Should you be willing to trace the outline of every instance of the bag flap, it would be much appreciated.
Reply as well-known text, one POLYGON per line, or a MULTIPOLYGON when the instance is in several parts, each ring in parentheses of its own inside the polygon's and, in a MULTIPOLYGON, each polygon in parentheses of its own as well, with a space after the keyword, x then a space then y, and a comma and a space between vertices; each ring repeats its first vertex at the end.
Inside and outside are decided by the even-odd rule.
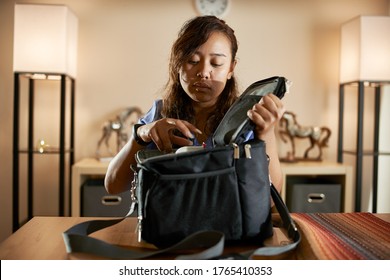
POLYGON ((245 141, 244 136, 246 132, 254 129, 254 125, 247 116, 247 111, 252 108, 255 104, 259 102, 262 97, 270 93, 273 93, 281 99, 284 95, 286 93, 288 80, 283 77, 274 76, 270 78, 258 81, 252 84, 245 90, 234 104, 229 109, 214 133, 213 138, 214 146, 223 146, 229 144, 235 143, 239 144, 245 141))

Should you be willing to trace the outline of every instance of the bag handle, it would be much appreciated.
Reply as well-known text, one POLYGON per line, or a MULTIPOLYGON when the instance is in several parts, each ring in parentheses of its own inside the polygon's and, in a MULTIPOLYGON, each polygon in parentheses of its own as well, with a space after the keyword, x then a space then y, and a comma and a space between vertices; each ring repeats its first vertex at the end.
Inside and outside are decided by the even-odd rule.
POLYGON ((222 255, 224 247, 224 233, 217 231, 203 231, 197 232, 189 236, 178 243, 170 247, 153 251, 144 252, 135 250, 128 249, 88 236, 89 234, 116 224, 126 219, 128 215, 120 219, 106 220, 92 220, 80 223, 70 228, 62 234, 66 247, 67 253, 88 253, 111 259, 142 259, 180 250, 185 250, 199 248, 207 248, 198 253, 185 255, 180 255, 175 259, 225 259, 227 258, 246 259, 254 257, 271 257, 288 252, 296 248, 301 239, 300 234, 288 210, 276 188, 271 183, 271 195, 283 222, 283 227, 287 230, 288 236, 294 241, 290 244, 279 247, 263 247, 253 250, 247 252, 230 255, 222 255))

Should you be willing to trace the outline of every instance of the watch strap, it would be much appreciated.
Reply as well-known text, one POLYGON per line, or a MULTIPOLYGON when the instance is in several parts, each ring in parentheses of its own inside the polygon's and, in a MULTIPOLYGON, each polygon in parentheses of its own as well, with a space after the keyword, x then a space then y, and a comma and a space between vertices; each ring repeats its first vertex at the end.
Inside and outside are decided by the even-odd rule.
POLYGON ((146 124, 134 124, 133 127, 133 137, 137 144, 138 143, 139 145, 146 146, 151 143, 151 141, 147 142, 146 142, 140 137, 139 136, 137 133, 138 128, 146 124))

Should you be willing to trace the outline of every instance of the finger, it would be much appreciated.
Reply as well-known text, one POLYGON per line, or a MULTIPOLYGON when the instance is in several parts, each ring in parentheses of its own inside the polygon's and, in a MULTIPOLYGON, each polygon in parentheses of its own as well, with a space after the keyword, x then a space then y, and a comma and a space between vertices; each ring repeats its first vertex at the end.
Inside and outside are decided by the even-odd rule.
POLYGON ((276 118, 277 113, 276 112, 277 110, 275 106, 271 104, 266 105, 264 104, 255 104, 252 109, 256 115, 254 116, 259 115, 263 121, 264 120, 266 122, 274 122, 276 118))
POLYGON ((256 126, 257 130, 261 131, 265 131, 269 129, 269 127, 276 123, 277 121, 277 113, 271 111, 275 109, 275 108, 272 104, 268 106, 271 106, 271 109, 268 109, 266 104, 255 104, 252 109, 248 111, 248 116, 253 122, 256 126))
MULTIPOLYGON (((268 95, 263 97, 261 101, 258 104, 263 106, 271 113, 275 116, 275 118, 279 120, 281 118, 285 111, 285 108, 283 102, 276 96, 272 94, 270 94, 268 95)), ((254 106, 254 109, 259 108, 261 108, 257 106, 254 106)))
POLYGON ((194 138, 194 136, 189 129, 194 129, 194 126, 189 123, 185 121, 169 118, 167 118, 160 121, 156 127, 156 136, 155 138, 157 142, 156 144, 161 151, 168 152, 172 152, 172 145, 174 144, 182 146, 188 145, 192 145, 192 142, 185 138, 175 135, 174 131, 179 131, 186 137, 190 138, 194 138))
POLYGON ((174 145, 181 146, 192 146, 193 144, 194 143, 190 140, 189 139, 174 135, 171 136, 171 141, 174 145))
POLYGON ((165 152, 171 152, 172 150, 171 134, 173 134, 174 127, 174 122, 168 123, 166 119, 162 119, 155 122, 153 129, 150 130, 150 136, 152 140, 156 145, 159 150, 165 152))
POLYGON ((167 122, 171 124, 176 129, 182 133, 185 137, 192 139, 195 137, 194 134, 202 134, 202 132, 196 127, 187 121, 169 119, 167 122))
POLYGON ((263 130, 266 126, 266 122, 263 117, 262 114, 259 113, 259 111, 263 111, 265 109, 260 108, 256 110, 253 109, 249 110, 248 109, 247 115, 250 120, 254 123, 257 129, 263 130))
POLYGON ((154 128, 150 130, 150 137, 160 151, 168 152, 172 152, 172 144, 180 145, 181 146, 190 145, 194 144, 189 140, 195 137, 193 133, 197 133, 201 134, 201 131, 193 125, 186 121, 179 120, 179 119, 166 118, 160 120, 155 123, 154 128), (183 137, 174 134, 175 130, 180 131, 183 137), (190 139, 185 138, 187 137, 190 139))
POLYGON ((268 96, 264 96, 259 103, 255 104, 254 108, 256 105, 260 106, 264 106, 266 108, 271 111, 276 111, 277 109, 277 105, 275 101, 272 97, 271 95, 266 95, 268 96))
POLYGON ((157 129, 152 129, 150 133, 150 137, 155 144, 159 151, 164 151, 166 150, 166 146, 169 146, 164 144, 167 141, 169 141, 169 136, 168 139, 164 141, 160 136, 157 129))

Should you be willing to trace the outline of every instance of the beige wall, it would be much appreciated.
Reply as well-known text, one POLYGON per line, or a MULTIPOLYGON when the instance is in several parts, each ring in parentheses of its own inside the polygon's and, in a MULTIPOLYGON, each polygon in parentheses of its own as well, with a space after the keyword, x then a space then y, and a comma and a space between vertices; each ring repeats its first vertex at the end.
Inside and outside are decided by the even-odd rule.
MULTIPOLYGON (((167 61, 170 47, 182 23, 196 14, 191 0, 142 0, 25 0, 24 3, 57 3, 69 5, 79 19, 78 70, 76 92, 76 161, 86 157, 94 156, 97 142, 101 134, 101 124, 127 106, 138 105, 146 112, 153 100, 158 97, 167 77, 167 61)), ((338 98, 339 28, 342 23, 358 15, 389 15, 389 0, 294 0, 232 0, 232 7, 225 20, 235 29, 239 42, 239 62, 236 73, 242 89, 256 80, 274 75, 282 75, 292 80, 294 84, 289 95, 284 98, 288 109, 297 113, 299 121, 305 125, 327 125, 333 130, 329 148, 325 150, 325 160, 336 161, 338 98)), ((0 5, 0 112, 1 129, 0 150, 1 155, 0 182, 0 242, 11 233, 12 153, 13 74, 12 69, 14 0, 1 0, 0 5)), ((41 197, 36 206, 36 214, 56 215, 56 204, 51 195, 57 189, 53 180, 51 166, 45 166, 37 183, 41 197)), ((48 95, 40 100, 40 106, 51 109, 54 101, 48 95)), ((40 136, 49 139, 54 131, 42 128, 36 135, 36 142, 40 136)), ((56 90, 43 85, 42 91, 56 90)), ((51 120, 48 125, 55 122, 51 120)))

